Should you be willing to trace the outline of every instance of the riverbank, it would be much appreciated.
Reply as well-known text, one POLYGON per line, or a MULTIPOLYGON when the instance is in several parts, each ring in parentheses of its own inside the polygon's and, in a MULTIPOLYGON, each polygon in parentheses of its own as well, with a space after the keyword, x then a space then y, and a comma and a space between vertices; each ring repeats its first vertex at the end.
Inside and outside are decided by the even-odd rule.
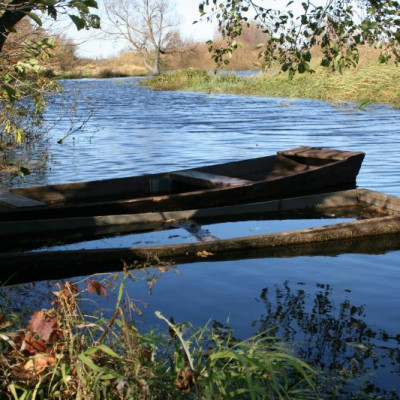
MULTIPOLYGON (((26 176, 18 185, 30 186, 114 178, 166 170, 176 170, 232 160, 261 156, 303 144, 365 151, 367 155, 358 180, 358 185, 400 196, 400 178, 397 167, 400 148, 399 111, 388 107, 374 108, 367 112, 353 112, 334 108, 328 103, 297 100, 285 108, 282 101, 259 97, 208 96, 203 94, 175 92, 155 92, 138 87, 130 78, 117 83, 112 79, 95 81, 64 81, 65 94, 78 89, 82 94, 77 104, 79 116, 86 109, 88 101, 96 106, 88 128, 72 135, 60 145, 58 139, 65 137, 68 114, 57 124, 47 145, 50 157, 42 172, 26 176)), ((281 338, 283 343, 294 343, 298 356, 310 362, 318 370, 336 371, 342 378, 345 369, 361 368, 360 382, 368 380, 381 390, 399 390, 398 321, 400 317, 400 309, 391 306, 398 295, 400 271, 397 267, 400 251, 380 252, 371 255, 349 254, 286 258, 256 258, 212 262, 208 257, 196 267, 189 264, 179 266, 179 274, 168 270, 149 294, 146 282, 127 280, 127 293, 149 306, 142 308, 143 315, 137 319, 138 328, 166 327, 165 322, 155 317, 154 312, 158 310, 168 317, 172 314, 178 322, 189 321, 196 327, 204 327, 210 319, 225 325, 227 320, 239 339, 245 339, 274 327, 273 336, 281 338)), ((104 247, 169 244, 188 240, 187 230, 177 229, 118 236, 82 245, 104 247)), ((225 238, 266 233, 277 228, 294 229, 305 226, 302 220, 244 222, 207 226, 213 235, 225 238)), ((18 310, 30 309, 26 323, 35 311, 49 308, 41 300, 44 294, 52 291, 47 280, 27 286, 13 288, 11 304, 18 310)), ((122 363, 117 365, 100 351, 100 356, 90 355, 97 366, 120 371, 126 365, 128 371, 133 371, 131 364, 122 363)), ((106 323, 112 317, 118 292, 108 290, 109 304, 99 300, 102 310, 112 310, 107 314, 106 323)), ((45 118, 51 121, 60 121, 60 108, 51 101, 45 118)), ((95 313, 91 298, 83 302, 88 319, 95 313)), ((59 381, 61 365, 57 365, 42 376, 50 382, 53 370, 59 381)), ((43 158, 38 154, 42 147, 41 143, 30 151, 35 159, 43 158)), ((177 375, 160 373, 160 378, 167 376, 172 387, 177 375)), ((368 395, 357 395, 355 388, 348 398, 367 399, 368 395)), ((76 375, 66 372, 67 384, 73 383, 76 375)), ((70 367, 75 374, 74 367, 79 360, 76 356, 70 367)), ((373 391, 384 399, 390 396, 373 391)), ((11 314, 0 307, 6 317, 11 314)), ((41 270, 32 263, 32 270, 41 270)), ((371 385, 366 382, 366 388, 371 391, 371 385)), ((75 355, 87 351, 83 348, 75 355)), ((15 331, 18 326, 6 330, 15 331)), ((90 332, 84 338, 91 339, 90 332)))
POLYGON ((71 61, 67 66, 67 68, 62 68, 55 66, 49 66, 47 73, 59 79, 72 79, 89 78, 94 79, 109 78, 124 77, 143 76, 147 75, 147 72, 143 65, 141 59, 134 54, 130 53, 125 53, 116 58, 94 60, 92 59, 77 59, 73 62, 71 61))
POLYGON ((194 91, 199 92, 265 96, 291 98, 306 98, 339 102, 357 102, 362 104, 377 103, 382 103, 400 107, 400 69, 393 65, 380 65, 373 63, 368 63, 346 71, 342 74, 329 72, 320 68, 313 74, 298 74, 290 81, 286 74, 264 75, 249 77, 243 77, 231 74, 211 75, 205 71, 193 69, 182 70, 163 74, 159 76, 142 82, 144 86, 156 90, 194 91))
POLYGON ((145 69, 137 65, 132 65, 110 66, 106 63, 98 65, 95 63, 88 63, 80 67, 75 68, 71 70, 54 73, 54 77, 58 79, 82 79, 86 78, 95 79, 114 78, 125 77, 129 77, 146 76, 147 74, 145 69))

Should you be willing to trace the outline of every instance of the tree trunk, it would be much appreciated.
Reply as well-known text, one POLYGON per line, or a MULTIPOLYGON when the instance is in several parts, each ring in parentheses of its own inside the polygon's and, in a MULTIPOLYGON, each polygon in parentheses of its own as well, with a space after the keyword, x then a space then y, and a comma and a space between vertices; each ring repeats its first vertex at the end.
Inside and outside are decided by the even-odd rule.
POLYGON ((159 75, 161 72, 161 64, 160 51, 158 50, 156 54, 156 56, 154 62, 154 75, 159 75))
MULTIPOLYGON (((1 53, 8 35, 9 35, 10 31, 20 20, 26 16, 26 14, 20 11, 13 11, 7 10, 0 18, 0 53, 1 53)), ((32 8, 27 8, 25 12, 30 12, 32 8)))
POLYGON ((144 65, 149 74, 155 76, 159 75, 161 72, 161 53, 159 49, 157 50, 156 51, 155 58, 153 64, 154 65, 150 65, 145 58, 143 59, 144 65))

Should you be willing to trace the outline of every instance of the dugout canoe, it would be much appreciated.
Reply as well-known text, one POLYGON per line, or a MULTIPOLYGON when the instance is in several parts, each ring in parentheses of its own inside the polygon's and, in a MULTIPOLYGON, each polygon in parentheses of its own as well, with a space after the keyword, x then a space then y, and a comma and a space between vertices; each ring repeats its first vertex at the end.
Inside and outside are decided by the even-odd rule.
POLYGON ((87 216, 117 215, 122 214, 182 210, 197 208, 214 207, 280 198, 331 190, 355 187, 356 178, 365 155, 361 152, 345 151, 326 148, 302 146, 291 150, 279 151, 276 155, 240 161, 163 173, 104 180, 15 189, 0 193, 0 220, 7 221, 63 218, 87 216))

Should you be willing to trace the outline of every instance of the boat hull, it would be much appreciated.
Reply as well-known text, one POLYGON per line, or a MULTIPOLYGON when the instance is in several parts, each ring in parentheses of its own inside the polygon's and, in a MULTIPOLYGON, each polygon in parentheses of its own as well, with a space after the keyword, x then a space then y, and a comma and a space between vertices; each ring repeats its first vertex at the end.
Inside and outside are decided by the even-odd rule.
MULTIPOLYGON (((312 153, 313 157, 301 157, 279 155, 200 168, 146 176, 40 187, 12 190, 13 194, 34 201, 34 206, 11 207, 0 212, 0 220, 24 220, 109 215, 163 211, 183 210, 196 208, 215 207, 273 199, 332 190, 353 188, 364 157, 364 153, 353 153, 341 159, 318 158, 312 153)), ((322 155, 333 150, 308 148, 312 151, 320 151, 322 155)))

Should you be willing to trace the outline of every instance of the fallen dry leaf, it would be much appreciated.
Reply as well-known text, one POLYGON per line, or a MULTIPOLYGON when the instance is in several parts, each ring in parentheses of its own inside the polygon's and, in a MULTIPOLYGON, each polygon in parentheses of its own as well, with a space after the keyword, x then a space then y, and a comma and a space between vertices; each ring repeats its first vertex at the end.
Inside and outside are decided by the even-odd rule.
POLYGON ((206 257, 214 255, 214 254, 205 250, 201 251, 198 251, 196 254, 196 256, 204 258, 206 258, 206 257))
POLYGON ((24 336, 22 342, 20 346, 20 350, 24 352, 27 352, 31 354, 35 354, 40 353, 45 351, 47 347, 45 341, 41 339, 37 339, 33 336, 31 332, 27 331, 24 336))
POLYGON ((5 315, 0 313, 0 330, 3 330, 13 325, 11 321, 6 321, 5 315))
POLYGON ((182 393, 186 394, 190 392, 191 388, 195 383, 195 377, 192 370, 188 367, 187 367, 183 370, 178 368, 177 377, 174 383, 176 388, 182 392, 182 393))
POLYGON ((44 342, 48 342, 51 336, 55 334, 53 333, 58 330, 60 325, 59 320, 57 316, 52 316, 47 314, 43 311, 38 311, 33 314, 27 326, 27 330, 38 335, 44 342))
POLYGON ((21 379, 32 379, 37 377, 43 373, 50 366, 55 366, 56 360, 55 358, 47 354, 38 354, 33 358, 23 362, 15 365, 12 370, 14 376, 21 379))

